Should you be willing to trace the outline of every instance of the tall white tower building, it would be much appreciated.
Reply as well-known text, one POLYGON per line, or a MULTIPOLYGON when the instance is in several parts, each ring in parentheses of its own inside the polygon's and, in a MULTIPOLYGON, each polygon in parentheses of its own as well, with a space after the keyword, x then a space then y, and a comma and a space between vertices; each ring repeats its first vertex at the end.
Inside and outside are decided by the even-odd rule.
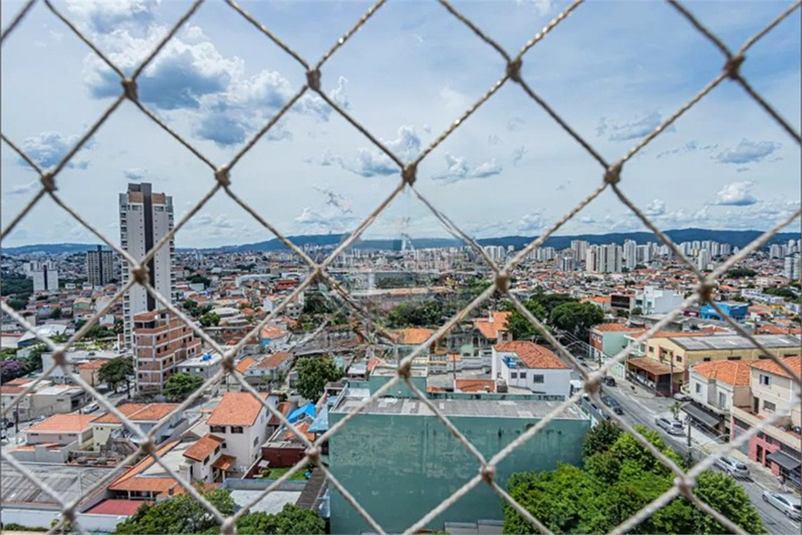
MULTIPOLYGON (((142 259, 173 227, 173 208, 172 197, 159 193, 152 192, 151 183, 129 183, 127 192, 119 195, 121 242, 121 247, 136 259, 142 259)), ((174 269, 175 242, 171 239, 153 257, 147 264, 151 285, 162 295, 172 301, 175 275, 174 269)), ((125 344, 127 349, 132 349, 132 338, 133 318, 135 314, 159 309, 164 307, 140 285, 134 285, 124 296, 124 314, 125 344)), ((122 258, 122 283, 126 284, 130 276, 130 266, 122 258)))
POLYGON ((623 265, 628 269, 634 269, 637 264, 637 243, 633 240, 625 240, 623 247, 623 265))

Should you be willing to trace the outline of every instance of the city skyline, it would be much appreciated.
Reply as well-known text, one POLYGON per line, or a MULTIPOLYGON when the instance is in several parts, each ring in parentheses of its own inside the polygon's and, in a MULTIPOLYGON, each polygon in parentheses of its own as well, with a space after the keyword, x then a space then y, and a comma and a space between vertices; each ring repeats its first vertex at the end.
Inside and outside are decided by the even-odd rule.
MULTIPOLYGON (((524 77, 582 136, 610 160, 621 156, 720 71, 721 55, 669 7, 627 3, 579 10, 524 58, 524 77), (614 30, 596 28, 594 9, 603 9, 614 30), (608 60, 599 66, 586 51, 591 46, 608 60), (647 26, 655 46, 640 47, 647 26)), ((740 88, 724 84, 634 158, 624 171, 622 188, 660 228, 705 227, 765 230, 798 208, 800 167, 796 146, 740 88)), ((416 188, 465 231, 475 237, 542 233, 601 182, 602 171, 583 149, 516 88, 504 87, 420 165, 416 188)), ((471 39, 441 6, 419 3, 409 12, 391 2, 322 70, 325 92, 405 160, 414 157, 499 78, 504 66, 487 46, 471 39)), ((203 6, 145 74, 139 86, 144 104, 217 164, 227 161, 303 82, 303 73, 285 54, 241 19, 212 4, 203 6), (239 47, 226 41, 236 31, 239 47)), ((390 192, 400 177, 387 160, 317 97, 306 96, 233 170, 232 188, 285 235, 339 233, 354 229, 390 192)), ((3 131, 44 167, 53 166, 120 88, 80 41, 45 9, 37 6, 4 48, 5 79, 29 80, 32 64, 62 79, 57 100, 48 85, 4 84, 3 131)), ((116 234, 114 204, 108 201, 125 182, 142 180, 176 192, 176 221, 214 185, 210 169, 126 103, 58 177, 59 194, 107 236, 116 234)), ((136 0, 111 7, 92 2, 66 3, 64 13, 126 69, 145 54, 185 5, 136 0)), ((751 49, 744 68, 752 84, 797 128, 799 113, 799 15, 797 11, 751 49)), ((327 21, 326 28, 310 28, 304 6, 243 4, 259 19, 277 18, 283 22, 282 36, 306 58, 316 58, 331 45, 367 5, 358 1, 322 6, 316 16, 327 21)), ((467 3, 466 14, 482 20, 482 28, 509 50, 516 50, 564 7, 564 2, 467 3)), ((218 194, 180 231, 177 240, 193 248, 249 236, 256 241, 273 237, 233 202, 218 194)), ((696 5, 697 15, 734 46, 786 6, 781 2, 696 5)), ((368 228, 365 238, 398 236, 402 224, 411 237, 449 237, 433 216, 412 194, 403 194, 368 228)), ((3 244, 85 240, 90 234, 45 198, 3 244)), ((565 234, 642 230, 644 226, 608 191, 565 225, 565 234)), ((4 206, 22 206, 37 190, 33 174, 5 144, 1 150, 4 206)), ((15 210, 4 210, 5 225, 15 210)), ((16 5, 11 1, 2 22, 16 5)))

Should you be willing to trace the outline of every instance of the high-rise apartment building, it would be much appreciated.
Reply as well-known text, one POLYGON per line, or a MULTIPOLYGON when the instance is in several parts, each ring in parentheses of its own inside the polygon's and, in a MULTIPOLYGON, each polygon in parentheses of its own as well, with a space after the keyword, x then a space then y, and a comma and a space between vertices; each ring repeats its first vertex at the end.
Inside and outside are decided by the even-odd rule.
POLYGON ((634 269, 637 264, 637 243, 633 240, 625 240, 623 247, 623 266, 630 270, 634 269))
POLYGON ((707 270, 709 265, 711 261, 711 252, 707 249, 703 248, 699 250, 696 260, 697 268, 702 271, 707 270))
POLYGON ((784 276, 792 281, 800 279, 801 263, 801 258, 800 253, 794 253, 796 254, 786 256, 784 260, 784 276))
POLYGON ((782 250, 780 245, 778 244, 772 244, 769 249, 769 254, 770 258, 780 258, 782 255, 782 250))
POLYGON ((181 319, 173 315, 166 309, 158 309, 152 311, 139 313, 133 316, 133 331, 132 335, 134 360, 134 369, 138 391, 161 391, 167 379, 176 372, 180 364, 187 359, 201 356, 201 341, 181 319))
POLYGON ((574 253, 574 258, 578 260, 585 260, 586 254, 589 244, 587 241, 581 240, 572 240, 570 244, 570 248, 574 253))
POLYGON ((50 292, 57 291, 59 286, 59 279, 58 270, 52 262, 38 262, 34 261, 27 265, 25 270, 27 275, 33 279, 33 290, 35 293, 44 292, 50 292))
POLYGON ((99 244, 95 250, 86 251, 86 266, 87 282, 94 286, 103 286, 109 283, 114 277, 114 253, 110 250, 104 250, 99 244))
MULTIPOLYGON (((159 193, 153 192, 149 183, 130 183, 127 192, 119 195, 121 247, 136 259, 142 259, 173 227, 173 208, 172 197, 159 193)), ((174 275, 174 242, 171 238, 152 258, 147 264, 151 284, 162 296, 173 301, 174 275)), ((155 310, 162 307, 143 286, 135 285, 124 296, 125 347, 131 349, 133 344, 132 337, 133 318, 136 314, 155 310)), ((130 276, 130 265, 122 258, 122 281, 124 285, 130 276)))

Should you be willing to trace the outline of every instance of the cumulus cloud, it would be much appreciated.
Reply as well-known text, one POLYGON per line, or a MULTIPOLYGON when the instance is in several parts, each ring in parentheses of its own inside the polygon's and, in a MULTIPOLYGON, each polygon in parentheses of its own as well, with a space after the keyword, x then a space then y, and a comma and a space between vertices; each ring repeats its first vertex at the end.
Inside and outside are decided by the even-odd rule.
MULTIPOLYGON (((388 176, 400 173, 398 165, 385 154, 378 149, 360 148, 354 161, 348 161, 327 151, 321 160, 321 165, 326 166, 337 164, 342 168, 356 174, 367 178, 377 176, 388 176)), ((421 151, 421 139, 412 126, 401 126, 398 131, 398 137, 392 141, 380 140, 390 151, 403 161, 411 160, 421 151)))
POLYGON ((130 168, 124 170, 123 173, 124 177, 128 180, 134 181, 141 180, 148 174, 148 170, 141 168, 130 168))
POLYGON ((650 216, 659 216, 665 214, 665 201, 659 199, 655 199, 649 203, 643 211, 645 215, 650 216))
POLYGON ((313 186, 316 190, 325 196, 324 206, 315 208, 307 206, 303 210, 301 214, 293 220, 304 232, 342 232, 348 230, 356 220, 352 210, 353 206, 353 201, 336 192, 327 186, 313 186))
POLYGON ((74 20, 88 27, 93 31, 102 34, 108 34, 122 26, 145 29, 154 22, 154 11, 160 0, 68 0, 67 6, 74 20))
POLYGON ((512 117, 508 122, 506 127, 508 131, 512 132, 514 131, 518 131, 522 130, 525 125, 525 121, 518 117, 512 117))
POLYGON ((488 136, 488 143, 492 145, 497 145, 502 143, 502 139, 497 135, 496 134, 492 134, 488 136))
MULTIPOLYGON (((605 117, 601 118, 597 127, 597 136, 602 136, 607 135, 608 140, 617 142, 643 138, 660 125, 663 119, 659 112, 655 111, 642 117, 625 122, 611 122, 605 117)), ((664 131, 671 131, 674 127, 669 127, 664 131)))
POLYGON ((753 185, 752 181, 744 181, 742 182, 735 182, 725 185, 717 194, 714 204, 728 206, 747 206, 755 204, 758 201, 750 194, 750 190, 753 185))
POLYGON ((514 149, 511 158, 513 166, 517 164, 524 156, 527 151, 526 147, 524 145, 520 145, 514 149))
POLYGON ((525 232, 529 233, 539 231, 545 227, 545 221, 542 212, 537 211, 532 213, 524 215, 517 223, 517 230, 521 232, 525 232))
POLYGON ((726 149, 714 156, 713 159, 720 163, 728 163, 741 165, 760 162, 764 160, 781 148, 781 144, 776 142, 768 141, 753 141, 746 139, 742 139, 737 145, 726 149))
POLYGON ((659 159, 667 156, 683 154, 696 151, 705 151, 709 152, 718 148, 718 144, 701 144, 695 140, 691 140, 683 145, 674 149, 663 151, 657 154, 655 158, 659 159))
MULTIPOLYGON (((65 137, 58 133, 53 131, 44 133, 24 139, 21 149, 33 160, 44 168, 48 168, 56 166, 78 141, 80 137, 76 136, 65 137)), ((89 166, 88 161, 78 160, 76 154, 66 166, 70 168, 85 169, 89 166)), ((92 147, 93 142, 91 139, 81 148, 84 150, 92 147)), ((27 162, 20 158, 18 164, 28 167, 27 162)))
POLYGON ((344 109, 350 109, 350 103, 347 95, 345 91, 345 86, 348 82, 347 78, 343 76, 339 76, 338 80, 338 84, 336 88, 331 91, 329 95, 332 100, 337 104, 344 109))
POLYGON ((488 178, 501 173, 504 168, 494 159, 482 163, 474 167, 470 166, 464 157, 456 157, 448 153, 445 156, 447 167, 445 172, 431 177, 435 180, 445 183, 451 183, 463 180, 488 178))

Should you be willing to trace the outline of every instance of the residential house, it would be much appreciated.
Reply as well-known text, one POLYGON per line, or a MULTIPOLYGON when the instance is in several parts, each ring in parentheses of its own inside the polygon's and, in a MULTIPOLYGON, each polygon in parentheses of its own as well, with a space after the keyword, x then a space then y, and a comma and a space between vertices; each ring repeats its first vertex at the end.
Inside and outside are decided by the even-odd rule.
MULTIPOLYGON (((222 398, 208 419, 207 424, 211 433, 223 438, 227 447, 223 449, 224 453, 234 458, 233 464, 229 468, 231 472, 244 474, 259 458, 261 445, 265 442, 267 435, 268 409, 249 392, 228 392, 222 398)), ((267 399, 267 393, 262 393, 262 397, 267 399)), ((277 400, 271 397, 274 406, 277 400)))
POLYGON ((259 383, 266 384, 281 380, 286 377, 286 375, 292 362, 292 354, 284 350, 268 355, 259 362, 251 366, 248 370, 247 378, 255 378, 259 383))
MULTIPOLYGON (((136 435, 128 428, 112 413, 105 413, 93 422, 94 450, 99 451, 118 451, 121 446, 119 441, 130 446, 136 435)), ((179 404, 163 403, 153 403, 149 404, 129 403, 116 408, 144 433, 149 433, 161 420, 169 415, 177 408, 179 404)), ((156 436, 156 443, 160 444, 176 437, 187 428, 187 421, 182 412, 172 414, 169 419, 159 430, 156 436)))
POLYGON ((498 344, 493 347, 491 372, 494 379, 503 379, 509 387, 525 388, 534 393, 569 397, 570 393, 571 368, 551 351, 544 347, 529 341, 511 341, 498 344))
POLYGON ((802 463, 802 431, 799 378, 802 374, 802 357, 798 356, 784 357, 781 361, 794 373, 795 379, 771 359, 762 359, 751 363, 750 387, 751 391, 751 403, 745 408, 734 407, 732 412, 731 435, 733 439, 778 411, 790 414, 769 427, 751 437, 746 451, 751 459, 770 469, 774 474, 783 478, 796 486, 800 486, 800 467, 802 463))
POLYGON ((215 376, 220 371, 222 363, 222 357, 220 354, 208 352, 201 356, 187 359, 182 362, 177 366, 176 370, 181 373, 200 376, 205 381, 215 376))
POLYGON ((684 406, 683 410, 700 425, 709 429, 717 434, 722 432, 730 425, 730 417, 733 406, 748 407, 751 399, 750 390, 750 361, 734 361, 725 360, 698 363, 689 370, 689 394, 692 399, 692 403, 684 406))
POLYGON ((92 437, 92 429, 90 423, 97 415, 67 414, 56 414, 19 432, 25 439, 25 445, 16 447, 9 453, 21 462, 32 462, 63 463, 67 461, 70 452, 91 447, 92 437))
POLYGON ((109 362, 109 359, 99 359, 91 361, 83 362, 77 366, 78 373, 82 380, 94 387, 100 384, 98 377, 99 370, 105 363, 109 362))
POLYGON ((234 458, 221 452, 227 447, 224 439, 208 432, 183 452, 185 460, 182 466, 182 475, 188 480, 193 482, 200 481, 207 483, 217 482, 225 480, 227 471, 236 462, 234 458))

